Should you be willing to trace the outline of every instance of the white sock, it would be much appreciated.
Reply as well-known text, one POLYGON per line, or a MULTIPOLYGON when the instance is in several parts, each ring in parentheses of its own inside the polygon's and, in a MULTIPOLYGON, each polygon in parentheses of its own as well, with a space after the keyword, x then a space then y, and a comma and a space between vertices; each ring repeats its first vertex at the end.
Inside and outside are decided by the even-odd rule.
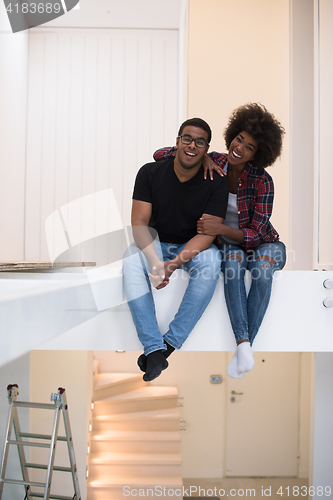
POLYGON ((254 368, 255 364, 254 357, 254 353, 252 348, 249 342, 241 342, 237 347, 237 361, 238 373, 243 373, 251 371, 254 368))
POLYGON ((227 369, 228 376, 232 378, 243 378, 245 375, 245 371, 244 373, 240 373, 238 372, 238 368, 237 351, 236 351, 233 356, 231 361, 227 369))

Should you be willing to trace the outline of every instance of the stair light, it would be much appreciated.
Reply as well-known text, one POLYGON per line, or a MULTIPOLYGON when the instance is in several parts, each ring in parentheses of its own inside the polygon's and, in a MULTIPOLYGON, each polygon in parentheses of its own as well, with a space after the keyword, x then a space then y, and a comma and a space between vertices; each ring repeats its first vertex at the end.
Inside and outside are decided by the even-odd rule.
POLYGON ((95 409, 94 408, 94 402, 92 402, 91 405, 91 410, 95 409))

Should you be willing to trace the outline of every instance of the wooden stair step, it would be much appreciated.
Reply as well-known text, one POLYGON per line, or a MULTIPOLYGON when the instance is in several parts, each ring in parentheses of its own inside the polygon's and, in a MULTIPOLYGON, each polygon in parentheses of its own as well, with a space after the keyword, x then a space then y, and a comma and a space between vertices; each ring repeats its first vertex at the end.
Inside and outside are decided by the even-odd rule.
POLYGON ((174 420, 179 421, 179 412, 178 408, 168 408, 164 409, 137 412, 101 415, 94 417, 94 420, 102 422, 111 421, 138 420, 136 419, 145 420, 174 420))
POLYGON ((177 407, 178 397, 178 391, 176 387, 147 386, 133 391, 118 394, 105 398, 99 397, 94 402, 94 407, 93 416, 109 414, 137 412, 143 411, 163 409, 166 408, 177 407))
MULTIPOLYGON (((170 387, 148 386, 143 388, 109 397, 102 401, 120 401, 138 399, 142 399, 142 400, 154 398, 178 397, 178 391, 176 387, 170 387)), ((101 403, 99 401, 94 404, 101 403)))
POLYGON ((173 487, 171 486, 181 487, 183 483, 181 476, 167 476, 162 478, 154 476, 130 476, 114 477, 107 475, 103 476, 101 475, 99 476, 92 476, 88 478, 88 486, 92 488, 118 487, 122 487, 124 485, 143 487, 160 486, 164 486, 173 487))
POLYGON ((176 431, 158 431, 160 432, 152 431, 104 431, 97 433, 93 432, 91 438, 92 441, 154 441, 180 441, 180 432, 176 431))
POLYGON ((173 408, 164 408, 158 410, 142 411, 135 411, 128 413, 115 413, 111 414, 108 412, 114 410, 114 408, 106 408, 107 414, 100 412, 102 414, 93 416, 93 431, 114 430, 150 431, 175 431, 179 430, 180 424, 180 417, 179 408, 174 406, 173 408))
POLYGON ((142 379, 142 375, 138 374, 130 373, 99 373, 98 376, 98 380, 95 388, 103 387, 103 386, 111 384, 115 384, 123 382, 128 380, 135 379, 142 379))
POLYGON ((91 463, 96 464, 115 463, 120 465, 127 464, 135 464, 139 463, 141 465, 147 464, 148 465, 153 465, 160 464, 164 465, 171 464, 181 464, 181 453, 127 453, 105 452, 107 453, 91 453, 90 458, 91 463))
POLYGON ((96 401, 104 400, 110 397, 125 393, 132 392, 141 388, 145 388, 145 383, 142 378, 142 375, 138 374, 128 373, 99 373, 94 382, 94 386, 93 399, 96 401))

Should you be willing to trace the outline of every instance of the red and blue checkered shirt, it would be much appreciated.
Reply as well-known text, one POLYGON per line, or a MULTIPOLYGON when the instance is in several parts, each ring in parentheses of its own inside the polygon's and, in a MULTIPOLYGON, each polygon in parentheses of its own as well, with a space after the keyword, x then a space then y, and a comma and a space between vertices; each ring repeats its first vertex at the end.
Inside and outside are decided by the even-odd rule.
MULTIPOLYGON (((244 232, 244 241, 242 245, 247 249, 253 249, 263 243, 271 242, 275 242, 279 240, 279 236, 269 220, 271 216, 274 196, 274 185, 271 176, 267 173, 265 169, 252 166, 251 163, 247 163, 238 180, 237 197, 239 228, 244 232)), ((209 155, 212 160, 223 169, 227 162, 227 153, 210 152, 209 155)), ((174 152, 176 148, 162 148, 155 152, 153 156, 156 161, 169 158, 174 152)))

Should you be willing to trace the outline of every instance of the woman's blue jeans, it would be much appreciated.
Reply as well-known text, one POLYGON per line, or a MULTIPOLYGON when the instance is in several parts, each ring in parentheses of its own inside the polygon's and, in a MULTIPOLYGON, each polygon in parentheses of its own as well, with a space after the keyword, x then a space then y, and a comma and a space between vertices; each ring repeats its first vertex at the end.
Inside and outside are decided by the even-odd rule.
MULTIPOLYGON (((214 245, 198 254, 191 260, 180 267, 189 273, 189 282, 176 316, 170 324, 169 329, 163 337, 160 331, 157 322, 153 297, 151 290, 151 286, 148 276, 150 270, 148 262, 142 251, 135 245, 131 245, 124 256, 123 263, 124 285, 126 297, 139 338, 144 347, 144 354, 147 355, 156 350, 165 350, 163 339, 176 349, 180 348, 204 312, 212 297, 215 290, 217 280, 220 274, 221 264, 221 256, 219 251, 214 245)), ((182 250, 185 244, 155 243, 157 253, 161 261, 172 260, 182 250)))
POLYGON ((265 243, 252 250, 247 251, 239 245, 235 244, 225 244, 220 247, 222 258, 222 269, 224 281, 225 298, 232 327, 237 342, 244 339, 248 339, 252 345, 266 312, 270 299, 273 275, 276 270, 280 270, 284 267, 286 260, 286 250, 285 245, 281 242, 274 243, 265 243), (251 272, 251 287, 247 297, 244 280, 246 268, 251 272))

